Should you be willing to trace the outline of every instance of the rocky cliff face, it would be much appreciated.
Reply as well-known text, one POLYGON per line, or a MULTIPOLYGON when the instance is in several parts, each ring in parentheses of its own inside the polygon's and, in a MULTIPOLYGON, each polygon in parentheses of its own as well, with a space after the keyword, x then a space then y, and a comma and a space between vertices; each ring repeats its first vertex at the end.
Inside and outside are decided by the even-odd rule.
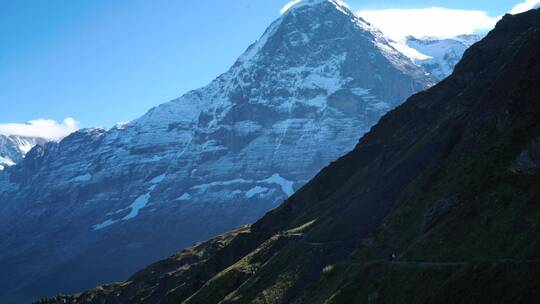
POLYGON ((21 162, 24 157, 34 146, 39 145, 43 145, 48 141, 41 138, 29 137, 10 135, 11 136, 0 135, 0 171, 4 170, 4 168, 13 166, 17 163, 21 162))
POLYGON ((392 47, 382 34, 335 0, 305 0, 289 10, 271 25, 261 38, 248 49, 229 70, 207 86, 150 110, 146 115, 126 125, 109 130, 89 129, 76 132, 60 142, 34 148, 24 162, 0 174, 0 259, 2 298, 32 297, 60 292, 71 292, 100 283, 125 278, 138 268, 194 243, 255 220, 291 195, 325 165, 354 147, 358 140, 384 113, 398 105, 410 95, 433 84, 424 71, 392 47))
POLYGON ((281 205, 252 225, 200 244, 142 270, 125 282, 102 287, 74 296, 51 299, 44 303, 400 303, 537 303, 540 299, 537 276, 540 272, 540 207, 538 203, 540 184, 539 142, 540 126, 540 12, 536 10, 514 16, 506 15, 486 38, 469 49, 450 77, 426 91, 409 98, 407 102, 386 115, 360 141, 352 152, 332 163, 281 205))

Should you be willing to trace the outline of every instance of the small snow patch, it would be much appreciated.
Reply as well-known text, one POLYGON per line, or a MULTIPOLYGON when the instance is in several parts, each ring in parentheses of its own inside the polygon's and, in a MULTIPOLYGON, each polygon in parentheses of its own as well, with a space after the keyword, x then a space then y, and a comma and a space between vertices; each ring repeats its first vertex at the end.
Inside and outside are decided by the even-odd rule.
POLYGON ((97 224, 93 226, 93 230, 100 230, 112 225, 116 223, 118 221, 112 220, 107 220, 99 224, 97 224))
POLYGON ((189 193, 185 193, 183 194, 175 200, 183 201, 186 201, 191 199, 192 197, 189 193))
POLYGON ((157 162, 161 161, 164 157, 163 156, 159 156, 155 155, 150 158, 144 159, 142 159, 139 161, 142 163, 150 163, 157 162))
POLYGON ((150 194, 146 192, 146 194, 140 196, 134 201, 132 205, 130 205, 131 210, 129 214, 125 216, 122 220, 128 220, 134 218, 138 216, 140 210, 146 207, 150 198, 150 194))
POLYGON ((15 165, 15 161, 14 163, 10 158, 0 156, 0 171, 4 169, 6 165, 8 167, 15 165))
POLYGON ((147 190, 151 192, 154 191, 159 183, 160 183, 165 179, 166 175, 164 174, 163 174, 156 177, 149 181, 149 183, 152 185, 147 190))
POLYGON ((241 190, 235 190, 231 192, 231 196, 236 196, 241 194, 244 192, 241 190))
POLYGON ((391 108, 390 104, 389 104, 385 102, 376 102, 378 103, 374 103, 368 106, 372 110, 379 111, 383 111, 388 110, 391 108))
POLYGON ((91 180, 92 179, 92 175, 88 173, 87 174, 81 175, 78 176, 71 179, 70 181, 73 182, 87 182, 91 180))
POLYGON ((139 196, 129 207, 112 212, 107 215, 117 214, 126 210, 130 209, 130 213, 120 219, 114 220, 109 219, 99 224, 94 225, 92 228, 94 231, 103 229, 117 223, 117 222, 129 220, 134 218, 138 216, 141 209, 146 208, 148 204, 150 197, 150 193, 146 193, 146 194, 139 196))
POLYGON ((157 184, 161 183, 165 178, 166 176, 167 175, 164 174, 160 175, 156 177, 149 181, 150 184, 157 184))
POLYGON ((370 89, 358 88, 352 88, 349 90, 353 93, 352 94, 359 96, 363 96, 370 95, 371 90, 370 89))
POLYGON ((248 199, 253 197, 258 194, 264 193, 264 192, 268 191, 268 188, 257 186, 254 187, 246 192, 245 195, 248 199))
MULTIPOLYGON (((227 186, 245 184, 275 184, 279 185, 282 190, 287 196, 291 196, 294 192, 293 186, 294 182, 288 180, 282 177, 277 173, 266 179, 262 180, 258 180, 234 179, 232 180, 215 182, 193 186, 192 189, 197 191, 204 192, 208 191, 212 187, 221 186, 219 187, 227 186)), ((256 191, 260 191, 263 187, 257 186, 250 190, 256 191)), ((249 193, 245 193, 246 197, 249 193)), ((252 195, 260 194, 256 193, 252 195)), ((268 190, 266 187, 266 191, 268 190)))
POLYGON ((253 181, 242 179, 232 179, 234 180, 222 181, 214 182, 210 183, 193 186, 192 189, 200 191, 204 191, 203 192, 208 190, 208 188, 218 186, 226 186, 238 184, 245 184, 252 183, 253 181))
POLYGON ((281 188, 284 193, 288 196, 290 196, 294 194, 293 182, 286 179, 282 177, 278 174, 273 174, 272 176, 265 180, 263 180, 263 182, 276 184, 280 185, 281 188))

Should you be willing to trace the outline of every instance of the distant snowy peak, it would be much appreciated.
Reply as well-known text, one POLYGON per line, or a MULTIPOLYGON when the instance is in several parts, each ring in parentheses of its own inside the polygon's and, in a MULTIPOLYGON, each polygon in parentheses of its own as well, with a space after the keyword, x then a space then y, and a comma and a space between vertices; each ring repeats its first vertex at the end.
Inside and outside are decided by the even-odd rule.
POLYGON ((411 36, 407 37, 404 47, 415 52, 412 55, 405 52, 415 63, 421 66, 434 78, 438 80, 442 80, 452 73, 455 66, 460 60, 467 49, 472 45, 482 39, 485 35, 462 35, 451 38, 438 38, 430 37, 418 38, 411 36))
POLYGON ((23 159, 30 150, 37 145, 44 145, 46 141, 45 139, 33 137, 27 137, 11 135, 11 136, 0 135, 0 171, 6 168, 14 165, 23 159))
POLYGON ((406 39, 406 44, 410 47, 425 55, 429 57, 436 58, 442 57, 446 55, 451 52, 460 51, 465 48, 467 48, 481 39, 484 36, 478 35, 461 35, 456 37, 448 38, 439 38, 431 37, 417 38, 409 35, 406 39))
POLYGON ((481 40, 487 35, 485 34, 463 34, 465 35, 460 35, 456 37, 454 37, 454 39, 460 41, 469 47, 481 40))

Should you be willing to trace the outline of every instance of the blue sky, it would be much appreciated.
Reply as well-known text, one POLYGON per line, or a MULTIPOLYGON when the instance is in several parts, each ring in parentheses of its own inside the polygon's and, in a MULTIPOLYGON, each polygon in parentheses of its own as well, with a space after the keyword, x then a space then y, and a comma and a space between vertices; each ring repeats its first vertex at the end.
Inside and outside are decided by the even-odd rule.
MULTIPOLYGON (((109 127, 118 122, 132 120, 145 113, 149 108, 179 96, 188 90, 201 87, 226 70, 235 60, 264 30, 279 14, 280 10, 289 0, 111 0, 0 0, 0 124, 21 123, 40 118, 62 121, 68 117, 73 117, 84 127, 100 126, 109 127)), ((420 8, 436 6, 464 10, 481 10, 489 17, 495 17, 509 11, 522 0, 387 0, 348 0, 348 4, 355 11, 395 8, 420 8)))

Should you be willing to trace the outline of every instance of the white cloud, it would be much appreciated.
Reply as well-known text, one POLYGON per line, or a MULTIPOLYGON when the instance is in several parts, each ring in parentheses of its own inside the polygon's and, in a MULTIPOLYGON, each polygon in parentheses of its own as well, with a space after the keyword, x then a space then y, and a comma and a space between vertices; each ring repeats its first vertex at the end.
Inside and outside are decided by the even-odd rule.
POLYGON ((536 7, 540 4, 540 0, 525 0, 525 1, 515 6, 509 13, 512 14, 516 14, 524 12, 532 9, 536 7))
POLYGON ((39 119, 30 121, 24 124, 16 123, 0 124, 0 135, 6 135, 4 136, 14 135, 32 137, 38 137, 50 140, 58 141, 79 129, 79 122, 72 118, 67 118, 61 123, 59 123, 54 120, 39 119))
POLYGON ((492 29, 500 17, 491 17, 484 11, 451 9, 439 7, 427 7, 429 8, 405 9, 394 9, 366 10, 358 11, 357 14, 383 31, 388 36, 397 40, 401 40, 408 35, 412 35, 418 37, 430 36, 443 38, 448 37, 452 37, 463 34, 470 34, 479 31, 484 31, 492 29))
MULTIPOLYGON (((442 7, 428 7, 424 8, 398 9, 362 10, 357 12, 357 14, 380 29, 388 36, 396 40, 401 40, 408 35, 419 37, 429 36, 443 38, 453 37, 463 34, 469 34, 491 30, 502 16, 489 16, 486 11, 478 10, 472 10, 450 9, 442 7)), ((534 8, 538 8, 540 4, 540 0, 525 0, 513 7, 509 13, 514 14, 520 13, 534 8)), ((294 6, 302 2, 308 4, 312 2, 323 1, 321 0, 292 0, 281 9, 282 14, 294 6)), ((342 0, 325 0, 332 1, 344 6, 348 5, 342 0)))

